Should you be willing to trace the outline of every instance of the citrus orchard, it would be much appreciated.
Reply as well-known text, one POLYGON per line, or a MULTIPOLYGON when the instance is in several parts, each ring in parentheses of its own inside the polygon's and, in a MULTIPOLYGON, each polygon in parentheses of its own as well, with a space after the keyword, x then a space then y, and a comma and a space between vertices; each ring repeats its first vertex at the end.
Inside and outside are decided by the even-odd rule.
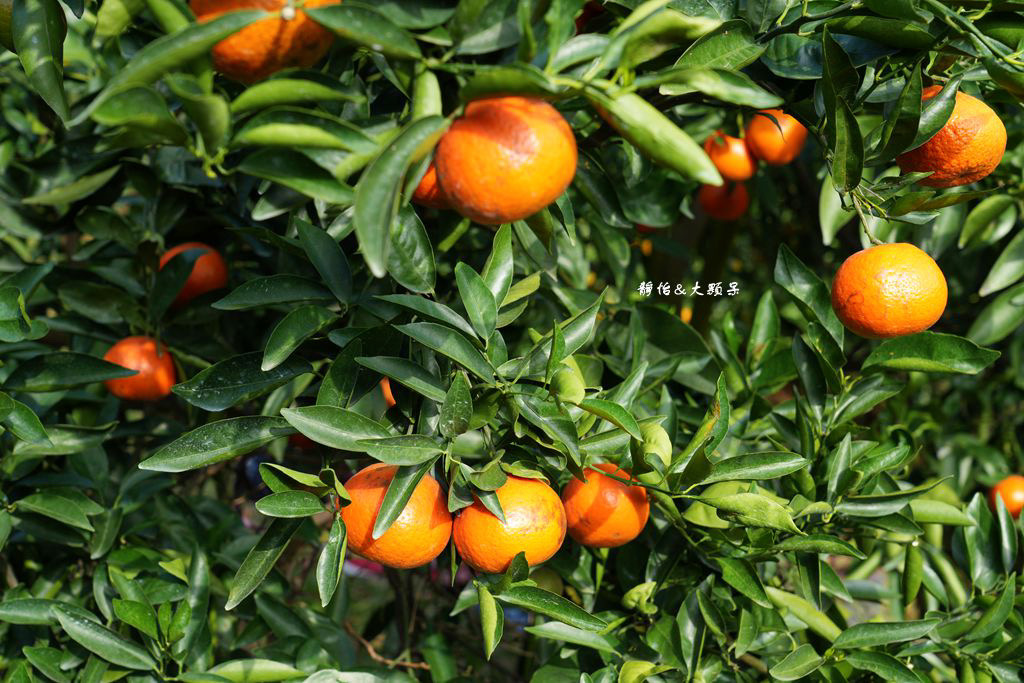
POLYGON ((546 482, 509 475, 506 482, 496 492, 505 519, 504 523, 486 508, 478 499, 471 505, 461 510, 454 521, 453 532, 454 541, 459 554, 467 564, 478 571, 490 573, 504 572, 518 552, 524 552, 528 564, 537 565, 551 558, 562 545, 566 531, 566 514, 558 495, 546 482))
POLYGON ((700 186, 697 196, 697 202, 701 209, 712 218, 723 221, 732 221, 741 217, 749 209, 750 200, 748 191, 743 183, 733 182, 727 182, 720 186, 704 184, 700 186))
POLYGON ((171 248, 162 255, 158 263, 161 270, 173 258, 180 253, 193 249, 203 250, 203 254, 194 262, 192 269, 185 283, 179 292, 172 305, 178 307, 205 293, 226 287, 227 281, 227 266, 221 254, 211 246, 200 242, 187 242, 171 248))
POLYGON ((478 223, 493 225, 524 219, 549 205, 563 193, 574 177, 577 163, 577 149, 573 132, 561 114, 547 102, 536 98, 509 96, 476 100, 468 104, 463 115, 457 119, 439 141, 434 160, 440 185, 452 208, 478 223))
POLYGON ((708 137, 704 145, 705 151, 723 178, 728 181, 744 181, 753 176, 757 167, 757 160, 752 155, 745 141, 741 138, 727 135, 724 131, 718 130, 708 137))
POLYGON ((109 349, 103 358, 107 361, 138 372, 134 376, 107 380, 104 383, 110 393, 122 399, 142 401, 156 401, 170 394, 171 388, 176 382, 176 373, 173 360, 167 348, 152 338, 144 336, 132 336, 120 340, 109 349))
POLYGON ((355 552, 365 558, 393 568, 408 569, 425 565, 440 555, 449 542, 452 529, 452 519, 447 507, 446 498, 437 481, 427 473, 420 480, 399 516, 382 536, 374 540, 372 534, 383 499, 398 468, 378 462, 355 473, 344 485, 351 499, 351 503, 341 508, 340 514, 346 526, 348 546, 355 552))
MULTIPOLYGON (((191 0, 190 6, 199 21, 211 20, 227 12, 248 9, 261 9, 279 15, 252 23, 216 44, 211 51, 216 70, 233 79, 243 83, 252 83, 263 80, 281 69, 292 67, 308 68, 325 56, 333 42, 334 34, 311 19, 300 9, 294 9, 292 0, 191 0)), ((336 4, 340 0, 305 0, 304 6, 310 8, 336 4)))
POLYGON ((912 244, 895 243, 876 246, 853 254, 840 267, 835 277, 831 297, 833 309, 846 327, 862 337, 882 339, 918 333, 929 328, 941 317, 947 302, 947 285, 944 275, 931 256, 912 244))
POLYGON ((601 463, 588 468, 584 472, 586 479, 585 483, 575 478, 571 479, 563 491, 562 498, 566 513, 568 534, 578 543, 588 547, 618 547, 635 539, 642 531, 648 519, 649 507, 646 491, 642 486, 625 484, 603 473, 608 473, 620 478, 633 480, 628 471, 622 469, 611 463, 601 463))
MULTIPOLYGON (((902 172, 933 172, 930 176, 918 182, 923 185, 942 188, 963 185, 975 182, 989 175, 1000 163, 1005 151, 1007 140, 1006 129, 997 114, 983 101, 963 92, 956 92, 953 112, 945 125, 932 137, 922 145, 901 155, 897 161, 902 172)), ((922 99, 927 100, 937 95, 941 88, 934 84, 922 90, 922 99)))
POLYGON ((793 117, 778 109, 761 110, 748 122, 745 133, 745 141, 753 156, 770 165, 782 165, 790 163, 800 154, 808 133, 807 129, 793 117))
POLYGON ((1024 506, 1024 476, 1018 475, 1010 475, 999 482, 990 490, 989 499, 994 510, 997 505, 997 498, 1001 498, 1007 510, 1014 518, 1018 518, 1024 506))

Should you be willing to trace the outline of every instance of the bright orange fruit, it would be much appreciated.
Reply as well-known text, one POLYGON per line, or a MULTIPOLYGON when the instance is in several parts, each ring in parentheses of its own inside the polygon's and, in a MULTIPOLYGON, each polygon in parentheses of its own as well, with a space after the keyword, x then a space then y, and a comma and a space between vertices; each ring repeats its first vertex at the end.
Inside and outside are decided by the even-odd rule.
POLYGON ((190 249, 201 249, 205 251, 194 263, 191 272, 172 305, 178 307, 203 294, 225 287, 227 283, 227 269, 226 262, 218 251, 209 245, 199 242, 188 242, 177 245, 165 252, 158 261, 161 269, 177 254, 190 249))
MULTIPOLYGON (((1005 151, 1007 139, 1006 129, 997 114, 983 101, 963 92, 957 92, 953 113, 943 128, 924 144, 901 155, 897 160, 902 173, 917 172, 933 172, 930 176, 918 182, 923 185, 934 187, 949 187, 969 184, 988 176, 1000 163, 1005 151)), ((922 99, 927 100, 935 96, 941 89, 938 85, 925 88, 922 93, 922 99)))
POLYGON ((449 542, 452 529, 452 519, 447 507, 446 496, 435 479, 427 473, 418 483, 401 514, 383 535, 374 541, 372 533, 383 498, 397 470, 395 466, 375 463, 354 474, 344 485, 352 503, 341 508, 341 516, 347 531, 348 547, 363 557, 391 568, 408 569, 427 564, 440 555, 449 542))
POLYGON ((757 160, 752 155, 745 141, 741 138, 727 135, 724 131, 718 130, 708 137, 704 145, 704 149, 722 177, 728 181, 744 181, 753 176, 757 167, 757 160))
POLYGON ((563 193, 574 177, 577 163, 577 148, 573 132, 562 115, 548 103, 538 98, 508 96, 474 100, 440 139, 434 160, 440 185, 453 209, 480 224, 496 225, 526 218, 546 207, 563 193))
POLYGON ((726 182, 723 186, 716 186, 704 184, 698 189, 697 200, 702 210, 712 218, 723 221, 732 221, 741 217, 749 209, 750 200, 748 191, 743 183, 726 182))
POLYGON ((994 511, 996 509, 997 497, 1001 497, 1006 508, 1014 518, 1018 518, 1024 506, 1024 476, 1016 475, 1011 475, 998 482, 989 492, 989 501, 994 511))
POLYGON ((896 243, 871 247, 851 255, 840 267, 833 282, 832 305, 838 317, 849 330, 865 338, 889 338, 918 333, 929 328, 941 317, 947 302, 947 284, 941 269, 929 255, 914 245, 905 243, 896 243))
POLYGON ((807 129, 793 117, 778 109, 761 110, 751 119, 746 128, 745 135, 746 143, 754 157, 771 165, 782 165, 790 163, 800 154, 808 133, 807 129), (774 116, 774 121, 766 115, 774 116))
POLYGON ((176 382, 176 373, 172 357, 166 347, 152 338, 144 336, 133 336, 122 339, 112 346, 104 356, 104 360, 138 372, 134 376, 107 380, 104 383, 110 393, 122 399, 141 401, 155 401, 163 398, 170 394, 171 388, 176 382))
POLYGON ((431 162, 416 188, 412 197, 412 201, 423 206, 440 209, 445 209, 450 208, 450 204, 438 182, 435 162, 431 162))
POLYGON ((586 483, 574 478, 569 481, 562 493, 562 499, 566 512, 568 533, 579 544, 590 547, 616 547, 632 541, 641 533, 648 520, 649 504, 645 488, 639 485, 631 486, 603 474, 607 472, 623 479, 633 479, 628 472, 608 462, 585 469, 586 483))

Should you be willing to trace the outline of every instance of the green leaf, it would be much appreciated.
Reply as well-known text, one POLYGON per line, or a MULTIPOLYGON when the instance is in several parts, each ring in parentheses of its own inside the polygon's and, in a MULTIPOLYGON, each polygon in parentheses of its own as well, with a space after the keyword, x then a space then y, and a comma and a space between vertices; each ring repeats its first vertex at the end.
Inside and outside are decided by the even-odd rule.
POLYGON ((940 619, 927 619, 923 620, 895 622, 867 622, 853 625, 844 630, 834 642, 833 646, 840 649, 851 649, 875 647, 922 638, 930 632, 940 623, 940 619))
POLYGON ((1024 232, 1018 232, 1006 246, 994 263, 979 290, 978 295, 984 297, 1002 290, 1009 286, 1014 284, 1024 277, 1024 232))
POLYGON ((477 582, 477 589, 478 601, 480 610, 481 626, 485 657, 489 660, 494 650, 500 642, 502 636, 504 619, 503 611, 499 606, 485 584, 477 582))
POLYGON ((118 164, 103 171, 81 177, 68 184, 49 189, 39 194, 24 198, 21 202, 28 205, 57 206, 68 204, 87 197, 91 195, 105 185, 117 174, 121 167, 118 164))
POLYGON ((444 450, 440 442, 431 437, 417 434, 400 435, 373 439, 363 439, 358 442, 360 449, 376 459, 391 465, 418 465, 433 459, 438 454, 444 450))
POLYGON ((975 521, 958 507, 942 501, 918 498, 909 502, 914 521, 920 524, 941 524, 949 526, 973 526, 975 521))
POLYGON ((152 136, 156 139, 183 146, 189 138, 185 128, 173 115, 162 95, 151 86, 137 86, 109 96, 93 113, 92 118, 101 125, 114 127, 125 126, 132 130, 152 136))
POLYGON ((307 13, 313 20, 329 29, 342 39, 388 56, 399 59, 417 59, 422 55, 413 36, 392 22, 388 17, 369 6, 348 1, 344 5, 339 4, 307 9, 307 13))
POLYGON ((458 262, 455 267, 455 275, 460 297, 475 331, 480 338, 488 339, 494 331, 497 317, 497 306, 494 298, 483 278, 464 262, 458 262))
POLYGON ((803 533, 794 524, 791 514, 780 504, 768 498, 756 493, 738 493, 732 495, 708 497, 699 497, 700 501, 717 509, 720 513, 724 513, 738 523, 746 526, 768 528, 799 534, 803 533))
POLYGON ((841 348, 843 344, 843 328, 831 305, 831 297, 828 289, 822 280, 796 257, 796 256, 784 243, 779 250, 774 273, 775 282, 791 294, 795 301, 810 314, 810 319, 816 320, 825 328, 841 348))
POLYGON ((266 277, 255 278, 247 281, 219 300, 211 304, 213 308, 221 310, 241 310, 281 304, 307 302, 330 303, 335 299, 331 292, 313 280, 293 275, 280 274, 266 277))
POLYGON ((166 75, 164 79, 168 86, 181 103, 189 118, 199 130, 205 151, 209 154, 215 153, 225 145, 230 134, 231 126, 231 111, 227 100, 219 94, 205 92, 196 77, 186 74, 175 73, 166 75))
POLYGON ((847 654, 846 661, 855 668, 871 672, 878 676, 885 681, 893 683, 920 683, 920 679, 907 667, 894 657, 880 652, 868 651, 854 651, 847 654))
POLYGON ((712 98, 735 105, 762 109, 778 107, 784 103, 782 98, 765 90, 744 73, 727 69, 696 67, 674 68, 637 79, 640 83, 653 85, 660 84, 659 94, 677 96, 695 92, 700 92, 712 98))
POLYGON ((375 298, 404 307, 421 315, 455 328, 472 338, 476 336, 475 330, 463 317, 447 306, 421 296, 402 294, 379 295, 375 298))
MULTIPOLYGON (((71 683, 72 678, 63 672, 61 666, 63 658, 63 653, 53 648, 36 646, 25 646, 22 650, 22 654, 37 670, 56 683, 71 683)), ((29 669, 26 677, 30 683, 34 680, 29 669)))
POLYGON ((838 626, 823 613, 804 599, 798 596, 771 586, 766 586, 765 591, 772 603, 779 609, 784 609, 808 626, 808 628, 831 642, 838 638, 841 632, 838 626))
POLYGON ((380 439, 391 435, 385 427, 371 419, 349 410, 332 406, 320 405, 291 409, 282 409, 281 414, 291 426, 314 441, 335 449, 360 452, 366 452, 366 446, 360 442, 364 439, 380 439))
POLYGON ((804 536, 787 538, 775 545, 774 550, 780 552, 800 552, 818 554, 843 555, 857 558, 862 560, 866 558, 863 552, 845 541, 835 537, 824 534, 811 534, 804 536))
POLYGON ((697 39, 683 54, 676 63, 675 67, 700 67, 738 70, 755 62, 765 50, 764 46, 758 43, 749 24, 742 19, 733 19, 723 23, 715 30, 697 39))
POLYGON ((836 511, 849 515, 869 517, 880 517, 901 511, 911 500, 920 496, 935 487, 938 481, 930 483, 911 488, 888 493, 851 496, 847 497, 841 502, 836 505, 836 511))
POLYGON ((387 269, 392 278, 405 288, 418 293, 429 293, 433 291, 436 280, 436 267, 432 244, 422 221, 412 206, 407 204, 401 207, 390 228, 390 247, 387 258, 387 269))
POLYGON ((427 370, 420 365, 404 358, 382 357, 359 357, 355 359, 358 364, 385 375, 418 393, 438 403, 443 403, 446 398, 447 392, 439 380, 427 370))
POLYGON ((805 643, 798 647, 769 670, 769 674, 776 680, 787 681, 798 680, 810 674, 816 670, 824 663, 824 659, 818 655, 813 646, 805 643))
POLYGON ((494 236, 491 250, 482 272, 482 278, 499 306, 503 305, 512 282, 514 266, 512 243, 512 228, 508 224, 499 228, 494 236))
POLYGON ((379 506, 372 534, 374 540, 379 539, 403 513, 410 498, 422 479, 432 467, 437 458, 432 457, 428 460, 413 466, 404 466, 397 469, 379 506))
POLYGON ((915 149, 929 140, 945 126, 953 112, 955 104, 955 96, 963 77, 958 75, 950 79, 937 94, 924 103, 917 133, 912 143, 908 146, 908 150, 915 149))
POLYGON ((56 608, 55 614, 64 632, 74 641, 89 651, 116 665, 135 670, 158 670, 158 665, 144 649, 125 639, 116 633, 94 622, 67 610, 56 608))
POLYGON ((633 438, 643 442, 643 436, 636 420, 627 410, 617 403, 608 400, 587 398, 577 404, 580 408, 610 422, 628 433, 633 438))
POLYGON ((1008 578, 1000 595, 981 615, 970 630, 964 635, 964 639, 968 641, 980 640, 989 637, 1001 629, 1013 610, 1014 602, 1016 573, 1011 573, 1008 578))
POLYGON ((21 362, 4 383, 4 388, 8 390, 30 392, 41 392, 62 390, 111 379, 129 377, 138 373, 134 370, 128 369, 93 356, 74 352, 53 352, 21 362))
POLYGON ((450 387, 445 395, 439 414, 438 429, 443 436, 451 439, 465 432, 468 428, 473 412, 473 404, 470 392, 470 385, 464 373, 458 372, 455 376, 450 387))
POLYGON ((972 208, 963 222, 957 245, 961 249, 973 243, 980 242, 991 233, 992 226, 1001 223, 1005 218, 1009 218, 1012 224, 1016 216, 1015 202, 1012 197, 1006 194, 999 194, 985 198, 972 208))
POLYGON ((45 335, 48 330, 47 325, 41 321, 30 319, 26 311, 23 293, 17 286, 2 286, 0 290, 0 342, 18 342, 37 339, 45 335))
POLYGON ((846 99, 838 99, 836 105, 835 139, 832 151, 831 176, 836 189, 843 192, 849 192, 860 184, 864 166, 864 149, 862 135, 856 118, 846 99))
POLYGON ((154 640, 158 639, 158 630, 156 614, 151 605, 136 601, 113 599, 114 612, 118 619, 134 627, 154 640))
MULTIPOLYGON (((209 669, 207 673, 217 676, 217 680, 209 683, 220 683, 221 678, 234 683, 277 683, 281 681, 308 677, 308 673, 297 669, 284 663, 267 659, 248 657, 244 659, 233 660, 221 663, 209 669)), ((195 683, 208 683, 204 681, 195 683)))
POLYGON ((296 220, 296 227, 300 241, 309 259, 339 302, 346 304, 350 303, 352 296, 352 279, 348 263, 344 253, 336 240, 326 232, 303 220, 296 220))
POLYGON ((11 35, 13 46, 31 86, 54 112, 63 120, 67 120, 70 114, 67 98, 63 87, 64 43, 67 33, 67 24, 62 5, 55 0, 26 0, 14 4, 8 9, 11 35))
POLYGON ((273 329, 267 341, 260 370, 264 372, 271 371, 287 360, 302 343, 337 321, 337 316, 327 309, 314 305, 306 305, 297 308, 288 313, 273 329))
POLYGON ((769 608, 772 606, 765 592, 762 584, 753 565, 749 562, 741 559, 725 557, 718 557, 714 559, 722 570, 724 581, 755 603, 763 607, 769 608))
POLYGON ((282 417, 246 416, 225 419, 208 423, 197 428, 158 449, 152 456, 139 464, 140 469, 167 472, 182 472, 203 467, 248 453, 280 437, 292 433, 288 424, 282 417))
POLYGON ((396 329, 422 344, 450 358, 460 365, 487 382, 492 382, 494 378, 494 371, 486 357, 477 350, 470 341, 456 331, 434 323, 424 322, 417 322, 394 326, 396 329))
POLYGON ((365 100, 365 96, 336 85, 330 86, 311 80, 296 78, 273 78, 254 84, 243 91, 231 103, 230 108, 233 113, 239 114, 255 110, 260 110, 277 105, 295 104, 304 102, 317 103, 342 102, 360 102, 365 100))
POLYGON ((324 506, 319 497, 306 491, 291 490, 270 494, 258 500, 255 505, 256 509, 263 515, 279 518, 302 518, 323 512, 324 506))
POLYGON ((271 181, 312 198, 343 206, 352 205, 355 196, 353 189, 316 164, 298 150, 281 148, 263 148, 247 156, 237 167, 238 171, 271 181))
POLYGON ((187 576, 188 590, 186 601, 190 608, 190 616, 189 623, 185 628, 183 638, 174 645, 174 653, 189 653, 205 631, 207 624, 209 600, 209 564, 205 553, 197 546, 193 546, 192 553, 187 576))
POLYGON ((719 481, 742 480, 756 480, 775 479, 803 468, 808 465, 808 461, 795 453, 785 452, 767 452, 741 455, 718 461, 712 464, 711 472, 699 482, 703 484, 708 484, 719 481))
POLYGON ((525 627, 525 631, 537 637, 543 638, 586 647, 608 653, 617 653, 621 646, 612 636, 600 634, 591 631, 578 628, 556 621, 550 621, 538 625, 525 627))
POLYGON ((318 559, 316 570, 316 579, 322 607, 326 607, 331 601, 338 587, 343 568, 347 545, 347 535, 344 523, 339 515, 335 515, 329 534, 328 539, 318 559))
POLYGON ((269 392, 301 375, 311 373, 313 368, 308 362, 295 358, 289 358, 268 372, 261 369, 262 353, 252 352, 225 359, 201 371, 188 380, 172 387, 172 391, 193 405, 210 412, 219 412, 246 402, 269 392))
MULTIPOLYGON (((435 144, 448 125, 447 120, 439 116, 429 116, 411 122, 389 145, 363 173, 356 188, 354 224, 361 252, 372 274, 379 278, 386 275, 392 228, 398 212, 403 181, 410 164, 425 155, 435 144)), ((346 9, 340 6, 314 11, 321 12, 346 9)))
POLYGON ((606 627, 607 623, 564 598, 539 588, 527 586, 517 586, 508 589, 496 596, 499 602, 524 608, 583 630, 598 632, 606 627))
POLYGON ((31 494, 16 501, 17 510, 39 514, 76 528, 91 531, 95 530, 88 518, 88 511, 83 508, 71 493, 73 491, 83 497, 80 493, 74 490, 56 489, 50 488, 31 494))
POLYGON ((1024 321, 1024 282, 1007 290, 998 296, 978 314, 972 323, 967 333, 967 338, 979 345, 990 345, 1000 342, 1015 331, 1024 321))
MULTIPOLYGON (((273 520, 259 540, 246 557, 237 572, 231 585, 225 609, 230 610, 239 604, 255 590, 270 572, 304 519, 285 519, 279 518, 273 520)), ((221 667, 216 667, 210 672, 225 675, 216 670, 221 667)))
POLYGON ((884 341, 875 348, 862 365, 863 369, 874 367, 910 371, 935 372, 945 372, 965 374, 977 374, 995 362, 1001 356, 998 351, 983 348, 968 339, 952 335, 926 331, 918 334, 884 341))

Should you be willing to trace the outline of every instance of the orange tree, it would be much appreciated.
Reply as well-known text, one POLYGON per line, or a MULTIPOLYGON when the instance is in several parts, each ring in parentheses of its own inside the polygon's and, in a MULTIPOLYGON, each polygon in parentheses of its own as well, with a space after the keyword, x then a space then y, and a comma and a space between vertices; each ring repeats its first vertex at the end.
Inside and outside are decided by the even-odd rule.
POLYGON ((1013 0, 810 0, 617 0, 408 0, 373 3, 135 0, 0 1, 0 102, 0 675, 6 683, 180 680, 187 683, 430 681, 1018 681, 1024 653, 1019 522, 1024 418, 1024 233, 1020 232, 1024 5, 1013 0))

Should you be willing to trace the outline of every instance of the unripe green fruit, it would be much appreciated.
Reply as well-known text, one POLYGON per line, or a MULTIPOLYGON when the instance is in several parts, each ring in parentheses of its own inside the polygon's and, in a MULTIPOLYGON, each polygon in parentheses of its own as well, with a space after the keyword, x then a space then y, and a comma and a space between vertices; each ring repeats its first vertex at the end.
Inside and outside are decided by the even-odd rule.
POLYGON ((585 385, 582 375, 578 369, 564 363, 555 371, 550 384, 550 389, 553 395, 561 401, 576 404, 582 401, 585 397, 585 385))
POLYGON ((642 455, 649 453, 653 453, 658 456, 666 469, 671 466, 673 449, 671 440, 667 432, 661 425, 654 423, 650 423, 641 426, 641 433, 643 437, 642 448, 642 455))

